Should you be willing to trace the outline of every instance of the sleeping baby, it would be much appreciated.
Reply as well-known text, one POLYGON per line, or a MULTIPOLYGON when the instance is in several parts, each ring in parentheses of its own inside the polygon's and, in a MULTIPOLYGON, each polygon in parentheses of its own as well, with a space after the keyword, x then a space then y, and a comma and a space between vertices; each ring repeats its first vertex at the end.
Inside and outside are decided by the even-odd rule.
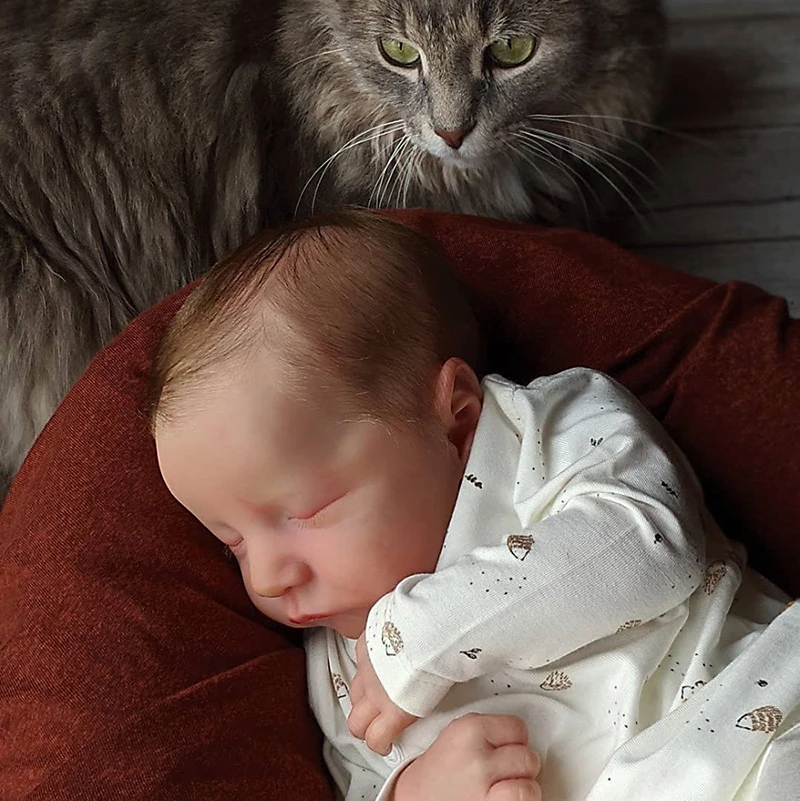
POLYGON ((619 384, 592 369, 576 368, 520 386, 496 375, 482 375, 482 351, 476 323, 446 260, 425 236, 379 216, 350 210, 260 235, 207 274, 174 318, 153 367, 151 419, 161 473, 172 495, 233 553, 254 606, 279 623, 305 629, 311 706, 325 735, 325 760, 345 801, 691 801, 796 801, 800 784, 800 612, 772 584, 746 568, 743 550, 723 536, 704 507, 701 489, 685 459, 653 417, 619 384))

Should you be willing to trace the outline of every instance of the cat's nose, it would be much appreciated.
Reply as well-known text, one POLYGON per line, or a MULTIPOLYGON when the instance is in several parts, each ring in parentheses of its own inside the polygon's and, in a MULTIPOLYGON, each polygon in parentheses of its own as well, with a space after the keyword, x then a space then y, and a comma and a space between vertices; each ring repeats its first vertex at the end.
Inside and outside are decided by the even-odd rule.
POLYGON ((448 130, 434 129, 434 133, 442 139, 447 145, 456 150, 460 148, 465 138, 474 128, 475 124, 470 124, 456 130, 448 130))

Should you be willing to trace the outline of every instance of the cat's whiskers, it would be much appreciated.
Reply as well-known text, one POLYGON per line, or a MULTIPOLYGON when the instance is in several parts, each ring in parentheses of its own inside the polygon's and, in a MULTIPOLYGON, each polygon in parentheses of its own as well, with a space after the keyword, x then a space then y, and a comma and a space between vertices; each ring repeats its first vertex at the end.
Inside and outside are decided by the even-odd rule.
MULTIPOLYGON (((334 159, 346 150, 366 142, 372 142, 374 146, 382 137, 390 134, 393 135, 404 128, 403 122, 398 120, 384 125, 389 127, 385 130, 380 130, 366 139, 354 142, 349 146, 345 146, 335 153, 330 162, 323 172, 316 186, 311 206, 311 212, 313 215, 315 207, 317 194, 327 171, 332 164, 334 159)), ((385 150, 381 141, 381 146, 377 149, 382 154, 385 150)), ((393 139, 389 146, 395 144, 393 139)), ((400 143, 406 135, 400 139, 400 143)), ((375 129, 369 129, 370 131, 375 129)))
MULTIPOLYGON (((547 130, 537 129, 547 136, 565 143, 574 154, 578 148, 584 148, 599 161, 603 162, 624 180, 638 193, 634 184, 607 159, 613 158, 637 175, 654 189, 658 187, 652 179, 633 164, 614 152, 577 138, 547 130)), ((644 200, 640 193, 640 200, 644 200)))
MULTIPOLYGON (((515 132, 513 135, 522 149, 547 162, 562 172, 575 188, 582 205, 587 223, 591 220, 591 217, 583 190, 577 179, 581 180, 592 194, 599 207, 601 207, 600 201, 591 184, 571 165, 558 159, 547 151, 541 144, 532 141, 515 132)), ((525 161, 536 169, 550 188, 551 184, 548 177, 537 163, 528 158, 523 152, 507 143, 512 150, 520 155, 525 161)), ((551 188, 551 195, 555 195, 551 188)))
MULTIPOLYGON (((570 137, 549 132, 549 136, 558 137, 561 141, 566 141, 569 148, 574 155, 579 155, 576 148, 586 148, 590 153, 586 157, 591 161, 594 156, 596 166, 601 165, 611 170, 631 191, 640 207, 648 213, 652 212, 652 205, 631 177, 610 161, 611 157, 615 159, 629 171, 639 176, 642 181, 655 191, 659 186, 647 175, 634 165, 617 154, 570 137)), ((634 211, 639 221, 645 228, 649 228, 646 218, 634 211)), ((626 198, 626 202, 630 204, 626 198)))
POLYGON ((392 140, 390 143, 391 151, 388 157, 384 158, 386 149, 381 141, 381 146, 373 148, 375 159, 384 160, 383 166, 372 188, 367 203, 367 208, 372 208, 374 200, 384 178, 384 176, 391 162, 391 159, 399 144, 392 140))
POLYGON ((403 120, 395 120, 386 123, 382 123, 360 132, 352 137, 335 152, 319 165, 306 182, 299 195, 294 211, 294 215, 296 219, 301 205, 306 192, 313 181, 319 175, 311 202, 311 213, 313 213, 320 187, 330 167, 340 155, 353 148, 376 140, 390 134, 394 134, 403 129, 404 125, 403 120))
MULTIPOLYGON (((551 182, 550 178, 535 159, 532 159, 524 152, 526 143, 523 139, 520 144, 523 148, 522 150, 509 142, 505 142, 506 147, 533 168, 540 176, 550 195, 555 196, 557 195, 551 182)), ((531 148, 528 152, 533 152, 534 155, 542 155, 531 148)), ((515 138, 521 139, 521 137, 517 137, 514 133, 515 138)))
POLYGON ((373 207, 379 207, 381 193, 389 171, 397 152, 404 142, 405 135, 398 141, 392 140, 389 145, 391 149, 387 157, 385 153, 386 149, 383 145, 380 149, 380 157, 383 161, 383 165, 370 194, 368 202, 368 206, 373 207))
POLYGON ((418 149, 414 149, 411 153, 406 162, 404 185, 402 199, 402 208, 407 208, 408 202, 408 195, 414 174, 417 172, 420 161, 424 158, 424 152, 418 149))
MULTIPOLYGON (((381 208, 383 204, 383 198, 398 167, 398 158, 410 141, 410 138, 406 133, 399 141, 395 142, 392 151, 382 169, 370 196, 369 205, 372 206, 372 198, 376 198, 375 208, 381 208)), ((391 192, 388 199, 391 200, 391 192)))
POLYGON ((396 177, 393 188, 388 197, 389 203, 391 203, 396 191, 396 203, 399 208, 401 206, 403 182, 406 161, 409 157, 409 153, 413 152, 413 142, 408 135, 403 147, 399 152, 397 156, 395 165, 396 169, 393 169, 391 178, 396 177))
MULTIPOLYGON (((641 223, 645 224, 645 220, 635 205, 628 196, 596 163, 565 145, 547 136, 548 132, 538 129, 534 132, 523 128, 519 133, 530 140, 553 146, 579 160, 611 186, 641 223)), ((641 196, 636 187, 631 184, 629 180, 625 179, 628 184, 641 196)), ((620 171, 605 162, 600 162, 609 166, 621 175, 620 171)))
POLYGON ((559 158, 557 154, 554 154, 548 151, 544 144, 531 139, 525 136, 521 133, 514 134, 520 145, 524 149, 537 155, 564 173, 581 192, 580 185, 576 182, 580 180, 593 195, 596 201, 600 203, 599 199, 591 184, 581 172, 568 162, 559 158))
POLYGON ((611 115, 597 114, 566 114, 557 116, 564 121, 575 119, 606 120, 610 120, 622 122, 631 125, 635 125, 686 141, 690 143, 702 146, 714 150, 714 145, 708 141, 685 133, 677 130, 627 117, 611 115))
POLYGON ((600 138, 609 137, 621 142, 626 146, 634 148, 637 150, 652 163, 657 170, 664 173, 664 168, 655 156, 644 146, 632 139, 610 131, 600 126, 579 122, 561 115, 531 114, 526 119, 561 122, 569 126, 597 132, 600 138))

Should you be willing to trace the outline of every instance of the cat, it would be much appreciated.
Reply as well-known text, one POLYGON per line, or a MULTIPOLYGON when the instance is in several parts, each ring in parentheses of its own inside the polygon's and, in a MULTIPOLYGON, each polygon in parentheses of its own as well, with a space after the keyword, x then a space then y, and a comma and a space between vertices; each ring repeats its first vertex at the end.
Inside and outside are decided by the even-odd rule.
POLYGON ((0 497, 44 423, 95 353, 135 315, 194 278, 259 228, 334 206, 418 206, 520 220, 585 226, 607 207, 615 191, 630 202, 631 169, 657 107, 665 23, 657 0, 138 0, 5 0, 0 9, 0 330, 0 497))

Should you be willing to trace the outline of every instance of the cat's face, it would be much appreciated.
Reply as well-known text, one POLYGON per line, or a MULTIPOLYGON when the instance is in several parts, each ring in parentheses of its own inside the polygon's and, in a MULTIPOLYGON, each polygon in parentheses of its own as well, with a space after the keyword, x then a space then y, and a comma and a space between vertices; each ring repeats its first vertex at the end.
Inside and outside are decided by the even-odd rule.
POLYGON ((402 119, 413 144, 448 163, 465 167, 484 165, 505 141, 513 147, 513 132, 524 126, 529 115, 574 110, 569 99, 578 94, 586 65, 592 62, 592 6, 580 0, 336 0, 326 6, 336 18, 332 26, 338 40, 323 43, 327 49, 338 48, 355 72, 360 88, 386 109, 388 117, 402 119))

